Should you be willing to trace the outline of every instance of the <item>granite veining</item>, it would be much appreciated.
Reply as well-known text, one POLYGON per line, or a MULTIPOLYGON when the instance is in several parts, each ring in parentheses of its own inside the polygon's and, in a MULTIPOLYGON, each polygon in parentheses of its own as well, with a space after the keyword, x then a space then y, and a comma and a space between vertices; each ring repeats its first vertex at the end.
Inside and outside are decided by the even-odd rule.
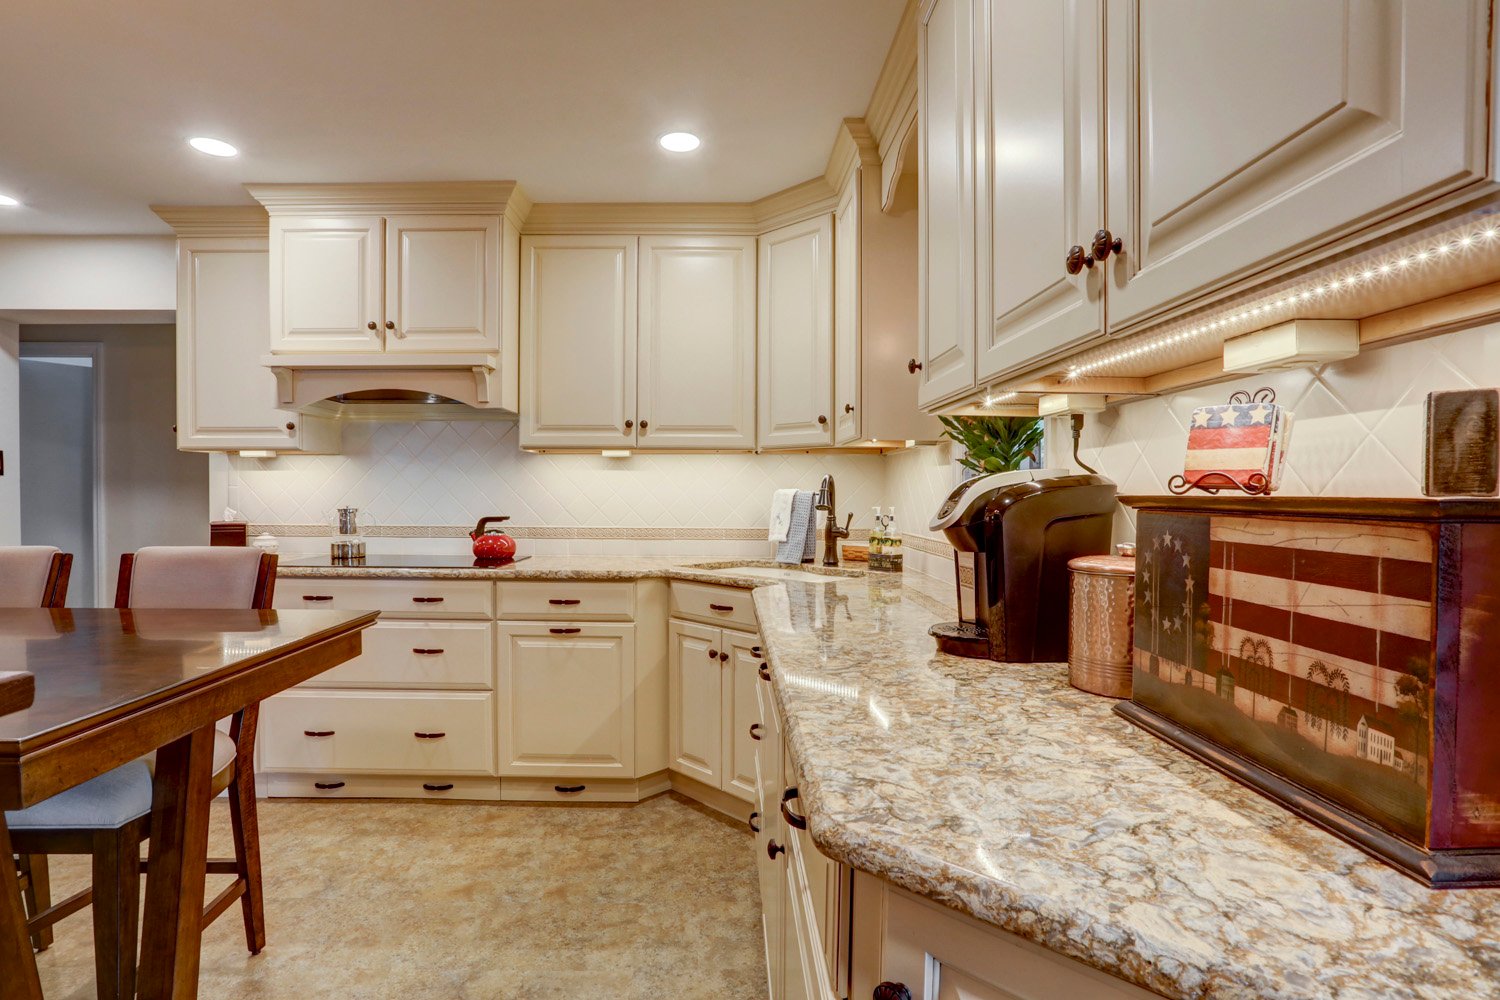
POLYGON ((748 561, 540 556, 509 568, 448 571, 284 568, 282 576, 436 577, 470 579, 633 579, 659 577, 751 587, 788 744, 802 774, 801 795, 814 840, 828 856, 1150 990, 1180 1000, 1392 1000, 1500 996, 1500 890, 1428 890, 1111 714, 1113 702, 1069 687, 1064 664, 1003 664, 938 655, 926 629, 953 614, 951 586, 919 577, 872 574, 820 584, 739 579, 709 570, 748 561))

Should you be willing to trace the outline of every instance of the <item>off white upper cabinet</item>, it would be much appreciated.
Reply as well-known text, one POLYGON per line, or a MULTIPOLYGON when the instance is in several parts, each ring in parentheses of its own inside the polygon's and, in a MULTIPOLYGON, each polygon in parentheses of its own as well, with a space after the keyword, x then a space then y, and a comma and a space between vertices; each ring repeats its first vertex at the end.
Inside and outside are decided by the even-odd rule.
POLYGON ((835 415, 834 445, 844 445, 859 439, 863 405, 860 395, 860 296, 859 264, 860 208, 859 171, 857 167, 843 186, 834 216, 834 391, 835 415))
POLYGON ((1266 265, 1386 219, 1485 177, 1489 136, 1488 0, 1316 2, 1301 0, 1142 0, 1111 9, 1108 39, 1109 142, 1108 229, 1123 240, 1125 254, 1110 266, 1109 321, 1114 332, 1266 265))
POLYGON ((759 240, 759 443, 762 448, 827 447, 833 442, 833 217, 822 216, 767 232, 759 240))
POLYGON ((992 153, 982 163, 977 214, 982 223, 978 247, 979 273, 989 278, 978 283, 977 379, 981 382, 1003 376, 1034 360, 1079 347, 1104 336, 1104 267, 1080 267, 1072 274, 1064 264, 1071 246, 1088 247, 1104 216, 1102 125, 1103 0, 985 0, 980 11, 991 44, 979 67, 979 147, 992 153))
POLYGON ((274 353, 499 351, 501 344, 501 219, 497 216, 437 215, 395 215, 387 216, 314 217, 276 216, 271 221, 272 259, 270 300, 273 308, 272 349, 274 353))
POLYGON ((975 144, 975 18, 980 0, 926 0, 919 13, 918 114, 920 123, 919 168, 920 231, 918 273, 920 291, 917 370, 920 377, 919 402, 926 407, 972 388, 975 383, 975 307, 976 170, 981 155, 975 144))
POLYGON ((523 240, 522 285, 522 446, 527 447, 751 450, 755 444, 754 241, 752 237, 616 236, 535 236, 523 240))
POLYGON ((521 277, 521 441, 522 447, 633 447, 636 439, 637 237, 536 236, 523 238, 521 277))
POLYGON ((753 449, 755 445, 755 239, 748 237, 648 236, 640 238, 638 392, 638 430, 636 442, 639 448, 753 449))
POLYGON ((385 287, 387 350, 393 352, 498 351, 501 341, 501 222, 498 217, 426 215, 392 216, 385 220, 386 250, 385 287))
POLYGON ((178 241, 177 362, 177 446, 183 450, 273 449, 290 452, 337 452, 339 445, 338 424, 323 417, 308 416, 278 407, 274 375, 260 366, 268 320, 268 242, 262 237, 187 237, 178 241))
POLYGON ((918 14, 921 230, 919 355, 922 405, 928 409, 1091 344, 1211 303, 1280 268, 1315 265, 1357 244, 1495 188, 1490 162, 1489 0, 1310 2, 1303 0, 925 0, 918 14), (1072 247, 1078 247, 1076 269, 1066 266, 1072 247))

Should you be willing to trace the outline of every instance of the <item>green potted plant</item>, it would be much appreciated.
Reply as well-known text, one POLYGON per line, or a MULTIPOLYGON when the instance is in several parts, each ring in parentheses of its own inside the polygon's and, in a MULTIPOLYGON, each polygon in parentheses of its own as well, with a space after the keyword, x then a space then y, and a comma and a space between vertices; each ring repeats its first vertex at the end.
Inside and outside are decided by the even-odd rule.
POLYGON ((1033 417, 980 416, 952 417, 940 417, 946 436, 964 448, 966 454, 960 460, 962 465, 976 474, 986 474, 1020 469, 1027 460, 1036 458, 1044 436, 1042 420, 1033 417))

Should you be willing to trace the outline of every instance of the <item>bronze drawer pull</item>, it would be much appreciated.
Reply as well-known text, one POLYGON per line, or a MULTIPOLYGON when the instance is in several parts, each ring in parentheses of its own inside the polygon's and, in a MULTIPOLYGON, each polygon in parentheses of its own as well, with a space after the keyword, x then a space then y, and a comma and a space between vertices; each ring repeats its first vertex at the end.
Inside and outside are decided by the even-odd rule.
POLYGON ((423 789, 432 792, 439 792, 452 790, 455 786, 451 783, 436 784, 434 783, 423 783, 423 789))
POLYGON ((548 604, 556 606, 572 606, 579 605, 582 601, 579 599, 549 599, 548 604))
POLYGON ((440 655, 446 651, 442 648, 428 648, 414 647, 412 650, 413 654, 420 655, 440 655))
POLYGON ((332 595, 303 595, 302 600, 309 602, 326 602, 331 601, 334 599, 332 595))
POLYGON ((763 727, 761 723, 754 723, 749 726, 749 735, 753 740, 758 742, 762 740, 761 731, 763 727))
POLYGON ((788 825, 798 830, 807 830, 807 821, 805 817, 792 812, 788 802, 799 797, 799 791, 796 786, 785 788, 782 796, 780 808, 782 816, 788 825))
POLYGON ((752 811, 747 819, 747 823, 752 833, 758 834, 762 828, 755 824, 760 815, 759 811, 752 811))
POLYGON ((561 785, 555 785, 554 790, 559 793, 570 794, 582 792, 586 789, 586 785, 580 784, 567 786, 561 785))
POLYGON ((709 603, 709 609, 718 612, 733 612, 733 606, 724 605, 709 603))
POLYGON ((412 600, 415 603, 430 604, 442 603, 446 599, 443 597, 413 597, 412 600))
POLYGON ((872 993, 872 1000, 912 1000, 912 994, 905 984, 886 981, 879 984, 872 993))
POLYGON ((550 634, 561 635, 566 635, 577 634, 581 632, 581 628, 575 627, 563 628, 553 627, 548 630, 550 634))
POLYGON ((771 679, 769 671, 768 665, 762 662, 758 672, 761 679, 768 681, 771 679))
POLYGON ((446 732, 415 732, 414 737, 420 740, 434 740, 446 737, 446 732))
POLYGON ((750 653, 754 658, 758 659, 762 658, 762 649, 760 645, 750 646, 750 653))
POLYGON ((344 781, 337 781, 335 782, 315 782, 314 787, 319 790, 335 790, 346 786, 344 781))
POLYGON ((335 736, 335 731, 331 730, 325 731, 320 731, 304 730, 304 735, 313 738, 320 738, 335 736))
POLYGON ((773 839, 768 841, 767 848, 767 853, 769 858, 774 861, 778 854, 785 854, 786 848, 779 844, 773 839))

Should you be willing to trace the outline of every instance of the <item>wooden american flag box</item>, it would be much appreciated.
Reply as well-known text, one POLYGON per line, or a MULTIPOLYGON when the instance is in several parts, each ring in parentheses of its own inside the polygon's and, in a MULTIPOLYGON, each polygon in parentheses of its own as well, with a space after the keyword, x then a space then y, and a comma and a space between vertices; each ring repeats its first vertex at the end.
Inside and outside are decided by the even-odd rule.
POLYGON ((1200 482, 1213 487, 1216 477, 1222 477, 1251 493, 1273 492, 1279 486, 1293 414, 1272 402, 1256 400, 1204 406, 1194 410, 1190 420, 1183 478, 1190 484, 1200 482))
POLYGON ((1115 709, 1132 721, 1431 887, 1500 886, 1500 674, 1493 651, 1500 648, 1500 502, 1485 500, 1401 500, 1191 496, 1120 498, 1138 510, 1132 699, 1115 709))

